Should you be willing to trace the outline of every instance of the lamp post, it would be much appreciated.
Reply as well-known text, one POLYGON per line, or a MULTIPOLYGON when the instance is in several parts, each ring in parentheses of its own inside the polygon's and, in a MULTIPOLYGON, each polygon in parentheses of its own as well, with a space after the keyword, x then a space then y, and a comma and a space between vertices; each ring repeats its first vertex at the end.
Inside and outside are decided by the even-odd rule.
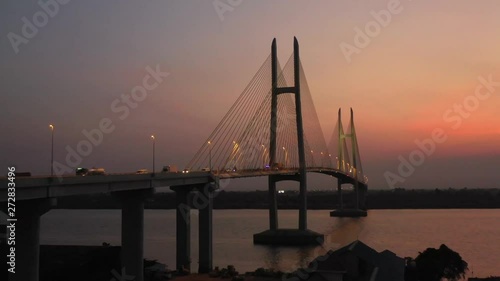
POLYGON ((236 157, 237 153, 239 149, 239 144, 235 141, 233 139, 233 153, 232 151, 233 155, 233 161, 236 157))
POLYGON ((287 151, 284 146, 283 149, 285 153, 285 167, 287 167, 287 159, 288 159, 287 155, 287 151))
POLYGON ((314 159, 313 150, 309 151, 311 152, 311 159, 312 167, 314 167, 314 159))
POLYGON ((153 144, 152 149, 152 164, 153 168, 152 173, 154 176, 155 172, 155 136, 153 135, 151 135, 152 143, 153 144))
POLYGON ((321 156, 321 164, 322 168, 324 164, 324 160, 323 156, 324 156, 323 152, 320 152, 321 156))
POLYGON ((209 168, 211 173, 212 169, 212 160, 211 153, 212 155, 211 151, 212 153, 211 141, 208 141, 209 149, 209 168))
POLYGON ((261 145, 262 149, 263 148, 262 158, 263 162, 263 168, 264 170, 266 166, 265 157, 267 148, 262 144, 261 145))
POLYGON ((49 126, 49 127, 51 130, 51 178, 53 175, 53 166, 54 144, 54 127, 51 123, 49 126))

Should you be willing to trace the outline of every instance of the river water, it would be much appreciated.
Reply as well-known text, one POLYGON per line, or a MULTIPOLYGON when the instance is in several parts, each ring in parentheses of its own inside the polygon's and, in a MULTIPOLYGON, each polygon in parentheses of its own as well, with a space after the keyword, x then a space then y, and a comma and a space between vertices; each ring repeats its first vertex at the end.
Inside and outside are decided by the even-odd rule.
MULTIPOLYGON (((331 218, 327 210, 308 210, 308 227, 313 230, 325 234, 325 242, 323 246, 303 248, 262 246, 253 244, 253 234, 268 229, 268 210, 214 210, 213 217, 214 265, 225 266, 232 263, 239 272, 254 270, 259 267, 272 268, 284 271, 292 271, 297 268, 306 266, 313 258, 331 249, 336 249, 358 239, 379 251, 389 249, 401 257, 416 257, 418 253, 429 247, 437 248, 443 243, 460 254, 469 263, 470 275, 481 276, 500 275, 500 209, 469 210, 371 210, 366 218, 331 218)), ((120 246, 121 214, 120 210, 52 210, 41 218, 41 244, 78 245, 100 245, 105 242, 120 246)), ((145 210, 145 257, 164 263, 171 269, 175 269, 175 210, 145 210)), ((198 218, 197 211, 193 210, 191 214, 192 224, 191 234, 192 270, 196 271, 198 267, 198 218)), ((298 210, 279 210, 279 228, 296 228, 298 224, 298 210)))

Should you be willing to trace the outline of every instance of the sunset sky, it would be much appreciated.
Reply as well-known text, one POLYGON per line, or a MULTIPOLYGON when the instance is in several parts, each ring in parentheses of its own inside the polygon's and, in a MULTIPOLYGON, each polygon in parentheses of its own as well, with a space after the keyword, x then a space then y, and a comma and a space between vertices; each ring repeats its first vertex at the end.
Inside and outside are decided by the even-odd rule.
MULTIPOLYGON (((151 167, 151 133, 156 136, 157 168, 170 163, 184 167, 223 117, 269 54, 272 38, 277 39, 279 57, 283 64, 292 52, 294 35, 299 39, 302 63, 325 137, 329 138, 335 125, 337 108, 343 108, 345 121, 350 106, 355 112, 357 134, 365 172, 369 177, 369 188, 384 189, 393 187, 426 188, 500 187, 500 6, 496 0, 478 1, 453 0, 439 1, 270 1, 266 0, 166 1, 67 1, 66 5, 51 0, 52 15, 33 32, 23 35, 24 17, 31 23, 43 21, 43 9, 36 1, 3 1, 0 5, 0 51, 2 92, 0 96, 0 164, 6 174, 8 165, 16 165, 19 171, 30 171, 34 174, 49 174, 51 135, 49 124, 54 124, 55 160, 64 164, 68 146, 73 148, 85 137, 81 131, 96 129, 103 118, 109 118, 114 127, 80 164, 85 167, 105 167, 108 172, 126 172, 151 167), (388 172, 399 176, 398 165, 419 147, 415 142, 430 138, 437 128, 446 136, 412 173, 391 186, 386 179, 388 172), (143 78, 158 65, 161 72, 169 72, 135 107, 117 114, 116 105, 123 94, 130 94, 133 87, 143 84, 143 78), (356 45, 359 29, 364 33, 367 26, 371 29, 364 46, 356 45), (347 45, 358 49, 347 58, 341 46, 347 45), (385 22, 379 23, 374 18, 389 14, 385 22)), ((329 178, 313 177, 315 188, 327 188, 329 178)), ((247 184, 243 185, 251 189, 266 187, 247 184)), ((248 181, 259 185, 265 181, 248 181)))

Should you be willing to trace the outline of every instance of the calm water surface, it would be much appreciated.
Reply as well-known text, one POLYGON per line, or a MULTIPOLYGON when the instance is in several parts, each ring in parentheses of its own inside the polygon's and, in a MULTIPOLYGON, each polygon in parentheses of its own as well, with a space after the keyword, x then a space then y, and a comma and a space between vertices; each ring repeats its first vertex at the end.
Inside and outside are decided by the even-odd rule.
MULTIPOLYGON (((302 248, 276 247, 253 245, 252 235, 268 228, 268 210, 214 210, 214 265, 225 266, 232 264, 241 272, 253 270, 259 267, 274 268, 278 270, 289 271, 305 266, 315 257, 331 249, 336 249, 354 240, 359 239, 379 251, 388 249, 403 257, 410 256, 414 257, 428 247, 438 247, 443 243, 459 253, 468 263, 475 276, 500 275, 500 210, 370 210, 368 217, 356 219, 350 218, 331 218, 326 210, 308 210, 308 225, 311 229, 325 234, 325 244, 321 246, 302 248)), ((105 242, 120 246, 121 214, 120 210, 52 210, 41 218, 41 244, 78 245, 100 245, 105 242)), ((175 268, 175 210, 145 210, 145 258, 155 259, 168 265, 171 269, 175 268)), ((198 220, 197 211, 192 211, 192 245, 192 270, 198 270, 198 220)), ((280 210, 279 215, 279 226, 283 228, 298 227, 298 210, 280 210)))

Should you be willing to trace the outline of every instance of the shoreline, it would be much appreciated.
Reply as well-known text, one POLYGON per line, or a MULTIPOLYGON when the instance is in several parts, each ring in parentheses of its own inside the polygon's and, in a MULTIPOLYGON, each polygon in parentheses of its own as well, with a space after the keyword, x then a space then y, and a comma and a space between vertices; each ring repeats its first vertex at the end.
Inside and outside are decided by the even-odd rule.
MULTIPOLYGON (((411 210, 434 209, 500 209, 500 189, 445 189, 425 190, 417 189, 407 190, 403 189, 385 190, 369 190, 366 199, 366 206, 368 210, 396 210, 407 209, 411 210)), ((222 190, 214 195, 213 210, 226 209, 230 210, 239 209, 253 209, 257 210, 268 209, 268 191, 252 191, 248 192, 238 191, 228 191, 222 190)), ((59 198, 55 209, 117 209, 121 208, 120 202, 110 194, 96 194, 65 197, 59 198)), ((337 191, 309 191, 307 196, 308 210, 331 210, 336 209, 338 200, 337 191)), ((157 192, 145 201, 145 209, 175 209, 175 192, 157 192)), ((298 191, 285 191, 277 195, 277 203, 280 210, 299 209, 298 191)), ((347 190, 344 194, 344 205, 346 209, 354 206, 354 193, 347 190)))
MULTIPOLYGON (((113 273, 117 268, 121 268, 120 261, 120 256, 121 246, 112 246, 104 242, 102 245, 89 246, 81 245, 41 245, 40 281, 57 281, 62 280, 72 274, 78 281, 83 280, 111 280, 108 278, 113 278, 113 273), (74 272, 80 272, 79 276, 74 276, 74 272)), ((294 272, 286 272, 276 271, 271 268, 258 268, 250 272, 239 273, 235 267, 228 265, 220 269, 216 266, 211 273, 202 274, 194 272, 183 274, 169 269, 168 265, 156 261, 145 258, 145 280, 162 281, 162 280, 195 281, 213 281, 234 280, 257 281, 265 281, 286 280, 286 276, 293 276, 294 272)), ((500 281, 500 276, 476 277, 472 277, 468 276, 468 281, 500 281)), ((298 267, 295 272, 300 269, 298 267)))

